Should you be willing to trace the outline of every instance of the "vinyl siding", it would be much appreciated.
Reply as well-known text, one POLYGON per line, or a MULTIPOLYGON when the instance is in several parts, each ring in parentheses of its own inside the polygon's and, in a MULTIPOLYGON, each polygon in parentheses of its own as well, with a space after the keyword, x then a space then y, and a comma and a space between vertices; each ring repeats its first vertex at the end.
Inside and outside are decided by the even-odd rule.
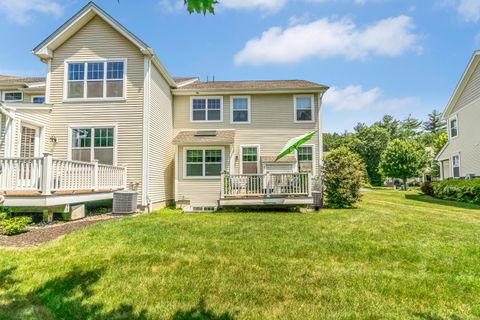
POLYGON ((440 160, 450 159, 453 154, 460 153, 460 169, 462 177, 468 174, 474 174, 480 177, 480 127, 478 124, 480 117, 480 101, 478 101, 468 107, 461 110, 457 113, 458 121, 458 125, 459 133, 457 137, 449 140, 449 144, 443 151, 439 158, 440 160))
POLYGON ((466 106, 476 100, 480 98, 480 63, 478 63, 471 76, 468 82, 453 109, 453 112, 457 112, 460 109, 466 106))
POLYGON ((173 199, 173 186, 174 148, 172 144, 173 132, 172 97, 170 87, 166 81, 156 68, 152 65, 151 73, 150 94, 149 148, 149 197, 153 203, 167 201, 173 199))
POLYGON ((50 101, 53 105, 51 117, 51 134, 57 138, 57 143, 51 146, 51 150, 56 158, 66 159, 68 153, 69 125, 94 125, 117 124, 117 165, 128 166, 128 182, 140 182, 139 193, 142 187, 143 113, 144 58, 139 49, 111 27, 99 17, 95 17, 72 37, 55 51, 51 64, 50 101), (65 60, 93 60, 96 59, 127 59, 127 66, 126 101, 63 102, 64 86, 64 66, 65 60))
MULTIPOLYGON (((221 189, 221 179, 184 179, 184 163, 185 149, 189 146, 179 146, 178 151, 178 178, 177 195, 176 200, 189 200, 191 206, 218 206, 218 200, 220 199, 221 189)), ((229 171, 230 148, 227 146, 217 146, 220 148, 224 147, 224 154, 225 170, 229 171)), ((215 148, 215 146, 208 146, 208 148, 215 148)))
MULTIPOLYGON (((318 129, 318 94, 313 94, 314 98, 314 112, 315 122, 305 123, 294 123, 294 94, 260 94, 256 95, 251 95, 251 124, 230 124, 230 96, 223 96, 223 122, 190 122, 190 96, 174 96, 174 126, 175 132, 187 129, 235 129, 236 131, 234 150, 235 155, 240 155, 239 146, 243 144, 260 144, 260 156, 276 156, 281 150, 287 141, 292 138, 318 129)), ((318 168, 319 160, 319 139, 318 133, 307 143, 315 145, 315 162, 318 168)), ((239 162, 237 158, 233 173, 239 173, 239 162)))

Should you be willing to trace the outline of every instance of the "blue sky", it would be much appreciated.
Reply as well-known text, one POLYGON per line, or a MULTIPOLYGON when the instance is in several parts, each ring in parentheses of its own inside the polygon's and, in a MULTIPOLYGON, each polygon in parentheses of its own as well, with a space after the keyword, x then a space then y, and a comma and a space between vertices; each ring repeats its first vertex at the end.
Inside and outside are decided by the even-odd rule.
MULTIPOLYGON (((178 0, 97 0, 98 4, 130 30, 150 45, 173 76, 198 76, 203 80, 214 75, 216 80, 272 79, 304 79, 328 85, 332 88, 325 97, 324 126, 326 132, 349 130, 358 122, 372 123, 387 113, 402 118, 412 115, 422 119, 433 109, 443 110, 465 67, 473 52, 480 44, 480 0, 424 0, 420 1, 394 0, 220 0, 215 16, 189 15, 178 0)), ((12 74, 33 76, 44 75, 46 67, 29 51, 88 1, 72 0, 0 0, 0 35, 3 45, 0 51, 0 74, 12 74)))

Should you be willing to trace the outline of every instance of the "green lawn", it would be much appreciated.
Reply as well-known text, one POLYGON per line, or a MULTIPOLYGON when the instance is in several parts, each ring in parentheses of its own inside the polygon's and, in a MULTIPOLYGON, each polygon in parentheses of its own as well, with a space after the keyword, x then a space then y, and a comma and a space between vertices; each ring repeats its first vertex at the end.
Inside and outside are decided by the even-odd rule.
POLYGON ((264 213, 226 213, 186 215, 167 210, 154 214, 101 223, 33 249, 0 250, 0 319, 304 319, 467 319, 480 318, 480 207, 437 201, 413 192, 407 193, 379 190, 366 194, 356 210, 324 210, 320 214, 264 213))

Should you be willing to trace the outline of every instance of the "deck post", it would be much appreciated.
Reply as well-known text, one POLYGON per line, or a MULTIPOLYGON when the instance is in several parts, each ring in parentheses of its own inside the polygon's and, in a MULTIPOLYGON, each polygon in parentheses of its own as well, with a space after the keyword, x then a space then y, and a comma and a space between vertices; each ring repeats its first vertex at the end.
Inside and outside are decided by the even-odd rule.
POLYGON ((220 198, 223 199, 225 196, 225 175, 223 172, 221 175, 221 194, 220 198))
POLYGON ((93 184, 92 189, 93 191, 97 191, 98 190, 99 182, 99 162, 96 158, 93 163, 94 164, 93 177, 93 184))
POLYGON ((308 197, 312 197, 312 175, 309 171, 308 175, 307 180, 308 178, 308 197))
POLYGON ((123 185, 124 190, 125 189, 128 189, 127 176, 127 165, 123 165, 124 169, 123 185))
POLYGON ((52 173, 53 159, 52 154, 48 153, 44 153, 42 169, 42 195, 51 195, 51 183, 52 173))
POLYGON ((272 189, 271 190, 272 186, 271 176, 270 172, 267 171, 266 174, 266 180, 267 184, 266 189, 266 196, 267 198, 271 197, 272 189))

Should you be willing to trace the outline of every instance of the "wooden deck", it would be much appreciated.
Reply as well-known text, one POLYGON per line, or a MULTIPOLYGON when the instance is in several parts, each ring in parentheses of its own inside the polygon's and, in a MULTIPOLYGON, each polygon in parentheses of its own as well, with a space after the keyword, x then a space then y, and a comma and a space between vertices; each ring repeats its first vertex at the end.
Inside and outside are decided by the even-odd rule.
POLYGON ((18 207, 42 206, 47 207, 108 199, 112 199, 114 191, 126 189, 127 181, 127 168, 100 164, 96 162, 84 162, 53 159, 50 154, 46 154, 42 157, 32 158, 0 158, 0 205, 18 207))

